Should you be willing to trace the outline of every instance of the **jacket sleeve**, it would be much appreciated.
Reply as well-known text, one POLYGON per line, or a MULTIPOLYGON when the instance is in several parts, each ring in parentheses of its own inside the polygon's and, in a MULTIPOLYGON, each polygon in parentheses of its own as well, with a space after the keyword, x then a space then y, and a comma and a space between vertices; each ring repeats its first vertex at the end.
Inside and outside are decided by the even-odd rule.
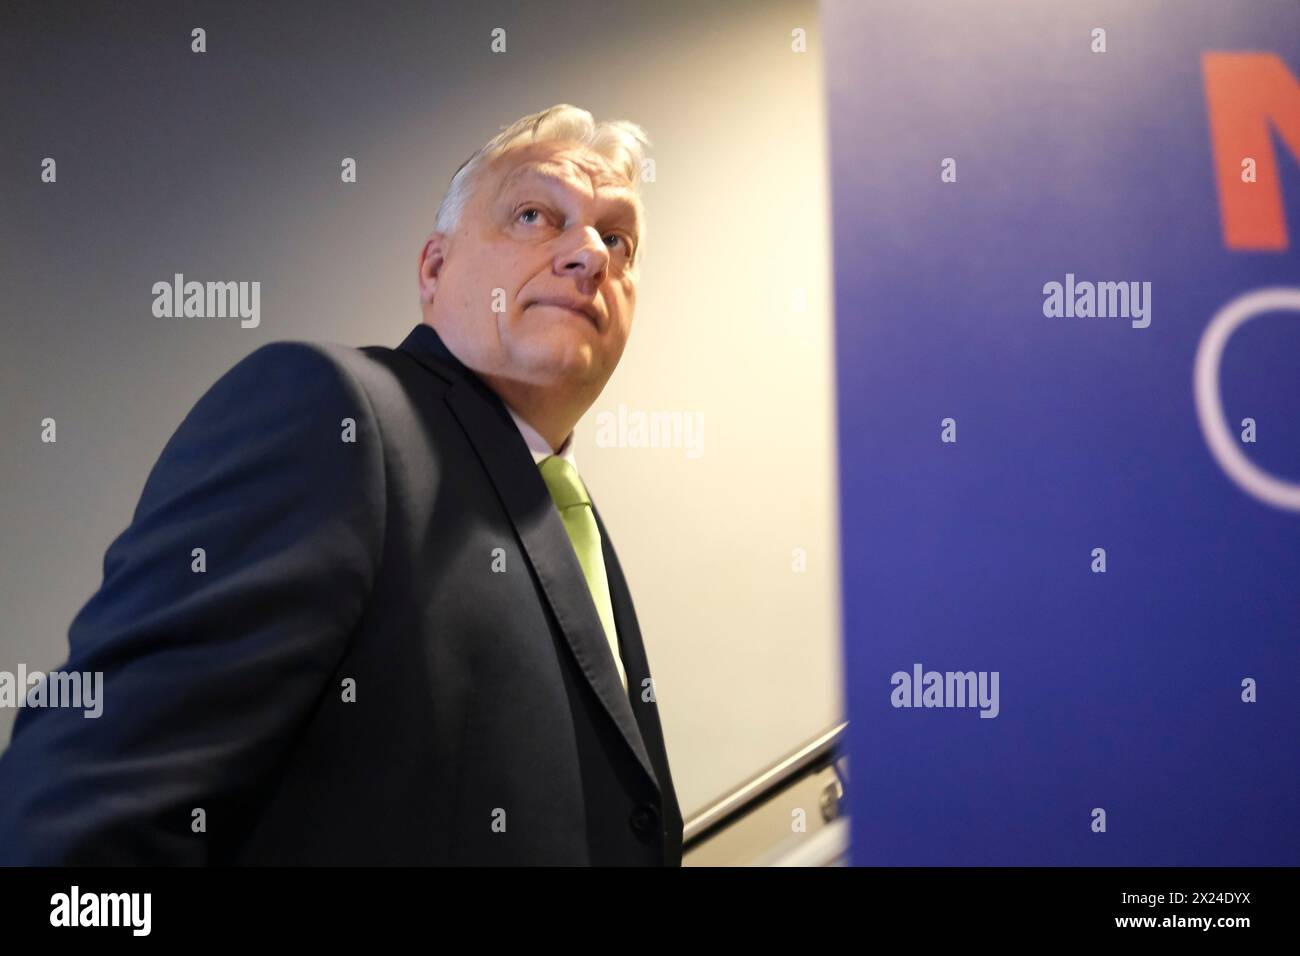
POLYGON ((133 518, 105 553, 103 583, 71 623, 66 673, 102 673, 100 716, 83 709, 25 706, 17 712, 11 744, 0 760, 0 863, 10 865, 202 864, 223 861, 238 842, 321 695, 341 692, 331 681, 366 605, 382 555, 385 500, 383 452, 370 400, 341 360, 307 343, 278 342, 260 347, 220 378, 185 417, 148 476, 133 518), (348 441, 344 418, 355 421, 355 441, 348 441))

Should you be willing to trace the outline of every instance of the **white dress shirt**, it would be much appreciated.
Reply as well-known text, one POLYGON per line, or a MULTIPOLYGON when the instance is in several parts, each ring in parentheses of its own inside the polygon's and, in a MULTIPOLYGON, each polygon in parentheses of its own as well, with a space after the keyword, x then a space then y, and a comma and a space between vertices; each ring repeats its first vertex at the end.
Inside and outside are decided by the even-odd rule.
POLYGON ((576 458, 574 454, 574 430, 570 432, 560 450, 553 451, 548 441, 527 422, 517 415, 513 409, 506 405, 507 410, 527 444, 535 462, 540 465, 541 461, 550 456, 556 454, 565 459, 577 471, 576 458))

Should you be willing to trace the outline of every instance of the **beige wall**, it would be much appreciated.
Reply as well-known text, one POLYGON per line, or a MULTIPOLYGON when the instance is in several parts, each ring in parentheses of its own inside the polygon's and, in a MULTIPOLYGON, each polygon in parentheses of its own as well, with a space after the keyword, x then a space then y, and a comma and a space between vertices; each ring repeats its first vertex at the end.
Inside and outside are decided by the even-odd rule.
POLYGON ((579 460, 604 512, 632 584, 652 662, 680 797, 687 814, 840 718, 832 340, 824 136, 817 54, 793 55, 788 48, 789 24, 814 21, 786 14, 752 22, 726 38, 682 44, 661 98, 647 99, 634 113, 656 138, 657 182, 646 187, 653 241, 633 335, 623 364, 579 430, 579 460), (703 455, 692 460, 672 450, 595 448, 594 414, 623 404, 635 409, 697 410, 703 416, 703 455), (806 551, 806 572, 793 571, 795 548, 806 551))
MULTIPOLYGON (((820 36, 813 2, 665 4, 589 2, 572 18, 490 2, 437 23, 424 4, 403 5, 362 31, 338 10, 306 24, 275 12, 220 12, 204 71, 160 85, 156 75, 192 66, 163 52, 182 23, 150 18, 113 41, 71 30, 31 68, 36 84, 50 70, 47 109, 24 112, 12 130, 15 147, 64 156, 58 193, 17 185, 2 226, 15 249, 0 381, 15 449, 1 465, 3 561, 0 590, 9 626, 0 641, 0 669, 51 668, 65 660, 67 625, 100 582, 103 551, 128 521, 149 468, 190 404, 232 363, 265 342, 290 338, 394 346, 419 319, 414 264, 446 181, 469 151, 517 116, 563 100, 644 125, 652 139, 658 181, 645 185, 649 233, 635 327, 621 367, 577 431, 577 459, 607 522, 630 580, 654 670, 679 798, 687 815, 841 718, 828 202, 820 36), (179 271, 196 277, 262 281, 262 326, 152 319, 149 287, 179 271), (631 409, 703 415, 703 450, 599 447, 595 417, 622 404, 631 409), (47 414, 60 421, 58 452, 40 448, 34 424, 47 414), (508 29, 508 54, 492 56, 485 40, 493 25, 508 29), (339 184, 343 156, 358 159, 359 183, 339 184), (808 53, 791 52, 791 29, 808 32, 808 53), (58 83, 57 70, 76 60, 78 83, 58 83), (806 553, 806 572, 793 570, 795 548, 806 553)), ((12 711, 0 711, 0 739, 7 741, 12 711)))

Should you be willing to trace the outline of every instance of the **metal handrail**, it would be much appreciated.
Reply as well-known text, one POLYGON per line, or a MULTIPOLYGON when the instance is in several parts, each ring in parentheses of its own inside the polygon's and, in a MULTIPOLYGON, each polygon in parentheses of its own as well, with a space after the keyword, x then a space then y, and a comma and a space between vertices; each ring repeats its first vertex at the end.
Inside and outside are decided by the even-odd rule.
POLYGON ((824 731, 694 815, 685 823, 683 834, 684 852, 733 821, 804 773, 819 770, 833 762, 845 735, 848 722, 844 721, 824 731))

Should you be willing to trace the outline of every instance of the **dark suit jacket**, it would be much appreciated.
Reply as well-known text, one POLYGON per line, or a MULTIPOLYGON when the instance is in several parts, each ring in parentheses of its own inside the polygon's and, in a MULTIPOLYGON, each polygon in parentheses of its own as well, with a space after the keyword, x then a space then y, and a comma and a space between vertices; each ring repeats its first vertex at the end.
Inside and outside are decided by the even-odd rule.
POLYGON ((450 353, 431 327, 420 324, 397 349, 277 342, 260 347, 219 379, 187 415, 150 473, 133 519, 105 554, 103 584, 71 623, 68 671, 103 672, 103 715, 89 720, 79 710, 23 708, 0 764, 0 862, 11 864, 466 864, 681 865, 682 824, 632 598, 606 528, 596 512, 629 692, 625 693, 575 553, 528 448, 497 395, 450 353), (195 548, 205 551, 206 571, 191 570, 195 548), (355 442, 343 441, 343 419, 355 420, 355 442), (192 832, 201 807, 207 832, 192 832))

